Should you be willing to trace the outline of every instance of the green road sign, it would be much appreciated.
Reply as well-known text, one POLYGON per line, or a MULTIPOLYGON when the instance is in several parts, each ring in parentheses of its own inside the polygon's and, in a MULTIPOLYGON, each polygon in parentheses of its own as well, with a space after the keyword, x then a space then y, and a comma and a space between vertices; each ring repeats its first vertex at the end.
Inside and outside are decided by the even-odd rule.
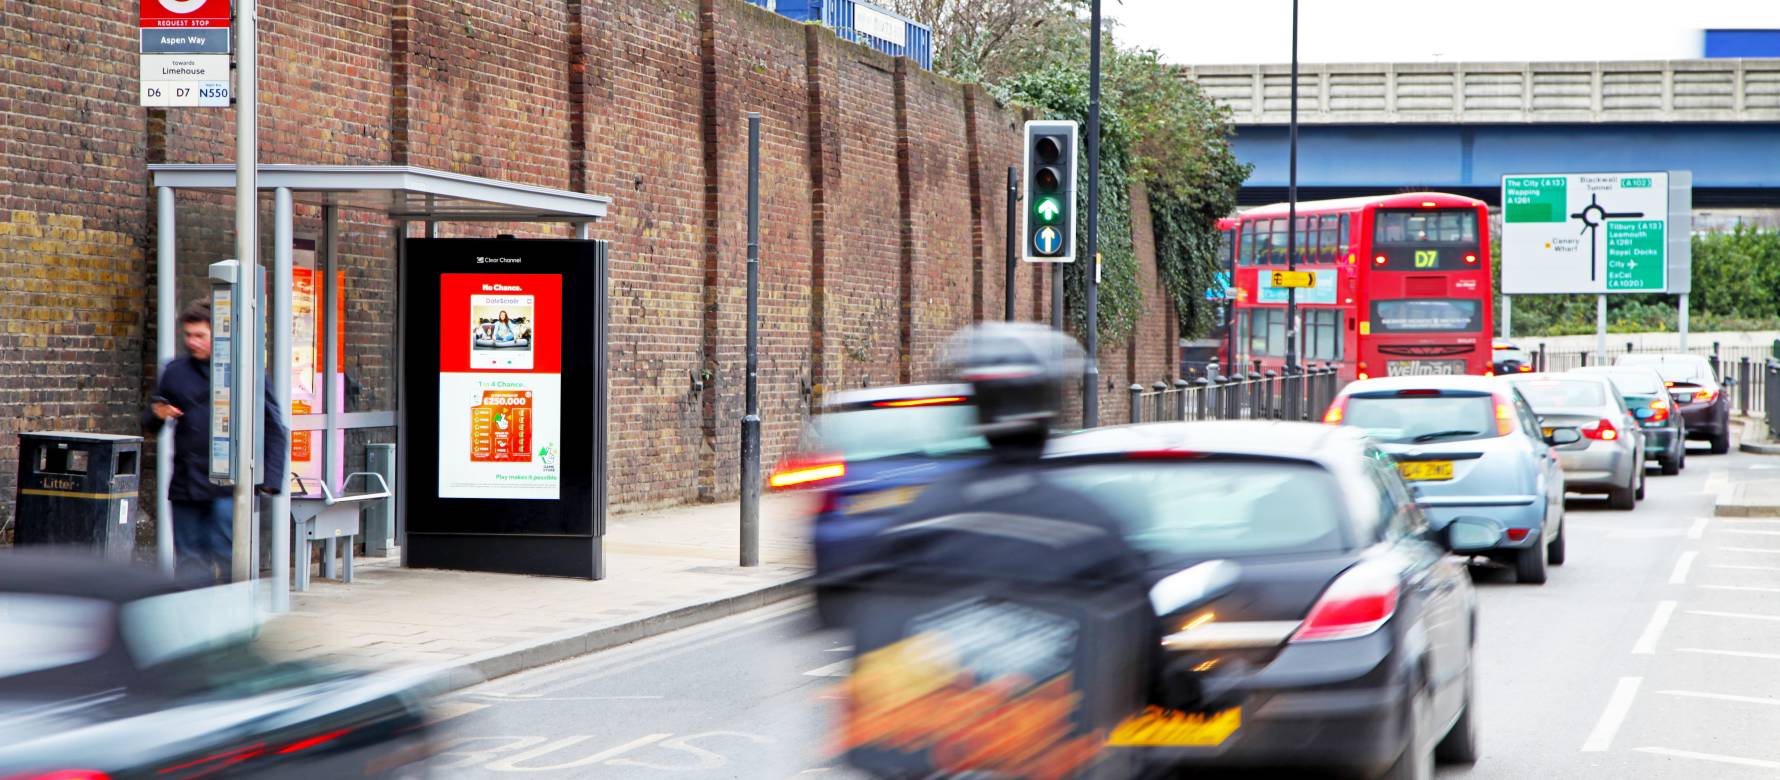
POLYGON ((1546 222, 1566 222, 1569 213, 1566 209, 1567 193, 1567 180, 1563 177, 1507 177, 1504 181, 1504 221, 1511 223, 1546 222))
POLYGON ((1650 220, 1619 220, 1606 222, 1606 286, 1607 290, 1660 292, 1665 290, 1664 250, 1665 246, 1664 219, 1650 220))

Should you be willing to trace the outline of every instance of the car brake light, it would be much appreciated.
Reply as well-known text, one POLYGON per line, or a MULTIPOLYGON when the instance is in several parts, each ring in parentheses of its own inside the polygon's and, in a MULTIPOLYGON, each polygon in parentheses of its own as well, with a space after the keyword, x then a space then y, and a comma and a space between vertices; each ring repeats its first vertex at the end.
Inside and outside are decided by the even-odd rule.
POLYGON ((844 477, 846 473, 845 462, 837 458, 809 458, 805 457, 786 461, 770 475, 768 483, 772 489, 783 489, 810 485, 816 483, 844 477))
POLYGON ((1357 374, 1357 380, 1365 380, 1369 379, 1369 374, 1363 371, 1362 371, 1357 374))
POLYGON ((1692 400, 1695 403, 1711 402, 1717 397, 1718 393, 1716 390, 1708 389, 1701 389, 1694 392, 1692 400))
POLYGON ((58 770, 15 776, 9 776, 8 780, 110 780, 110 775, 104 772, 96 770, 72 769, 74 770, 58 770))
POLYGON ((292 754, 331 742, 349 733, 353 729, 343 728, 293 743, 277 751, 278 755, 292 754))
POLYGON ((899 408, 933 406, 962 404, 969 399, 961 396, 946 396, 944 397, 936 397, 882 401, 874 402, 871 406, 883 408, 899 408))
POLYGON ((1292 638, 1293 642, 1334 640, 1360 637, 1373 633, 1391 618, 1397 606, 1400 592, 1398 576, 1393 568, 1378 562, 1366 562, 1357 565, 1340 575, 1322 594, 1292 638))
POLYGON ((1374 258, 1374 263, 1377 265, 1382 265, 1386 264, 1387 260, 1386 256, 1382 255, 1379 255, 1374 258))
POLYGON ((1671 381, 1665 381, 1664 386, 1668 388, 1672 388, 1675 386, 1675 382, 1671 381))
POLYGON ((1533 370, 1532 366, 1523 364, 1518 367, 1518 371, 1524 373, 1529 373, 1533 370))
POLYGON ((1498 395, 1493 397, 1495 402, 1495 416, 1498 436, 1505 436, 1513 431, 1513 422, 1515 413, 1510 402, 1502 396, 1498 395))
POLYGON ((1327 424, 1341 424, 1345 416, 1345 408, 1348 402, 1348 396, 1342 396, 1333 401, 1327 410, 1323 418, 1323 422, 1327 424))
POLYGON ((1580 431, 1585 438, 1597 440, 1610 441, 1618 439, 1618 432, 1612 422, 1606 419, 1602 419, 1590 426, 1581 427, 1580 431))
POLYGON ((1476 264, 1478 260, 1477 256, 1473 254, 1468 254, 1464 256, 1464 262, 1468 264, 1476 264))
POLYGON ((1650 419, 1651 422, 1658 422, 1666 420, 1670 414, 1670 407, 1668 403, 1660 399, 1650 401, 1649 407, 1655 412, 1650 419))
POLYGON ((1530 529, 1522 528, 1515 528, 1506 530, 1506 536, 1509 541, 1518 542, 1523 540, 1529 535, 1530 529))

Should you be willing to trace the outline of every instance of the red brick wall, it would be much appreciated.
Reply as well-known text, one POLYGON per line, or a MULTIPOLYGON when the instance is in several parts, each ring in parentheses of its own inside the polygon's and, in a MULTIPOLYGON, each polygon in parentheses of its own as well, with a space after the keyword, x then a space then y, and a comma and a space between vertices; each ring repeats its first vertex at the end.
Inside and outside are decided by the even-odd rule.
MULTIPOLYGON (((735 496, 745 322, 746 111, 762 113, 760 391, 767 465, 795 443, 810 410, 831 390, 939 377, 939 348, 954 329, 977 318, 1001 319, 1006 166, 1020 160, 1022 112, 997 105, 989 95, 735 0, 524 0, 492 4, 444 4, 409 0, 262 0, 260 154, 265 163, 412 165, 613 197, 610 213, 593 234, 612 243, 611 496, 620 509, 735 496)), ((6 59, 0 71, 0 118, 11 132, 0 151, 0 357, 0 522, 10 514, 17 431, 56 428, 129 431, 154 366, 153 203, 144 168, 148 162, 227 162, 233 159, 233 111, 193 109, 144 110, 136 106, 135 19, 127 5, 106 10, 75 0, 0 4, 0 26, 81 45, 6 59)), ((356 389, 347 410, 390 409, 394 403, 394 225, 376 209, 342 208, 339 259, 348 274, 347 368, 356 389)), ((182 301, 202 291, 205 264, 234 254, 230 193, 181 194, 177 270, 182 301)), ((1151 269, 1143 282, 1154 316, 1131 346, 1111 345, 1102 366, 1118 387, 1165 376, 1172 364, 1165 309, 1151 269)), ((1049 318, 1048 267, 1020 265, 1015 282, 1020 318, 1049 318)), ((439 226, 441 236, 566 236, 564 226, 450 224, 439 226)), ((298 195, 298 235, 321 233, 319 201, 298 195)), ((270 197, 262 203, 262 244, 271 248, 270 197)), ((1124 394, 1103 392, 1111 422, 1124 394)))

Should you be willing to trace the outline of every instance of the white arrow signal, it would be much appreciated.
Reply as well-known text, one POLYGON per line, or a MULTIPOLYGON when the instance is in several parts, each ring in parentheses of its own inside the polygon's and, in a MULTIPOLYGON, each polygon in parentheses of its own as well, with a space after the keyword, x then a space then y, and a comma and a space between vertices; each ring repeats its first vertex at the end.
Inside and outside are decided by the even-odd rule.
POLYGON ((1038 204, 1037 209, 1038 213, 1047 221, 1054 220, 1060 211, 1060 207, 1055 199, 1045 199, 1038 204))

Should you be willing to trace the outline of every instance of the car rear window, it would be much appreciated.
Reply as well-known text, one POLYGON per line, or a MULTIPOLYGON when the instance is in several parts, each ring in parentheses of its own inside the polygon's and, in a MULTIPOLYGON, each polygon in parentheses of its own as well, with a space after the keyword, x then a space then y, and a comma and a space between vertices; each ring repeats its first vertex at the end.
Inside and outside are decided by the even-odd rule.
POLYGON ((1667 382, 1677 382, 1698 383, 1704 380, 1710 381, 1712 377, 1710 365, 1703 359, 1664 359, 1660 356, 1649 356, 1627 355, 1618 360, 1618 364, 1644 366, 1652 369, 1667 382))
POLYGON ((114 608, 110 602, 70 596, 30 593, 0 593, 0 679, 89 661, 103 654, 111 643, 114 608))
POLYGON ((851 462, 904 455, 944 456, 987 449, 987 442, 975 432, 976 409, 967 403, 899 408, 873 408, 828 413, 818 416, 813 423, 816 442, 823 450, 839 454, 851 462))
POLYGON ((1092 495, 1125 522, 1128 541, 1157 560, 1168 560, 1327 552, 1343 549, 1340 487, 1331 474, 1315 466, 1279 462, 1192 460, 1136 463, 1100 463, 1059 468, 1058 480, 1092 495))
POLYGON ((1379 396, 1357 395, 1347 397, 1342 424, 1362 428, 1375 440, 1390 443, 1428 443, 1489 438, 1497 435, 1493 397, 1479 394, 1433 396, 1429 395, 1405 396, 1392 394, 1379 396))
POLYGON ((1516 387, 1536 411, 1550 409, 1580 407, 1597 407, 1606 403, 1606 397, 1599 382, 1587 381, 1543 380, 1528 382, 1516 382, 1516 387))
POLYGON ((1608 375, 1620 391, 1627 394, 1654 395, 1662 391, 1662 383, 1657 375, 1643 371, 1635 372, 1613 372, 1608 375))

